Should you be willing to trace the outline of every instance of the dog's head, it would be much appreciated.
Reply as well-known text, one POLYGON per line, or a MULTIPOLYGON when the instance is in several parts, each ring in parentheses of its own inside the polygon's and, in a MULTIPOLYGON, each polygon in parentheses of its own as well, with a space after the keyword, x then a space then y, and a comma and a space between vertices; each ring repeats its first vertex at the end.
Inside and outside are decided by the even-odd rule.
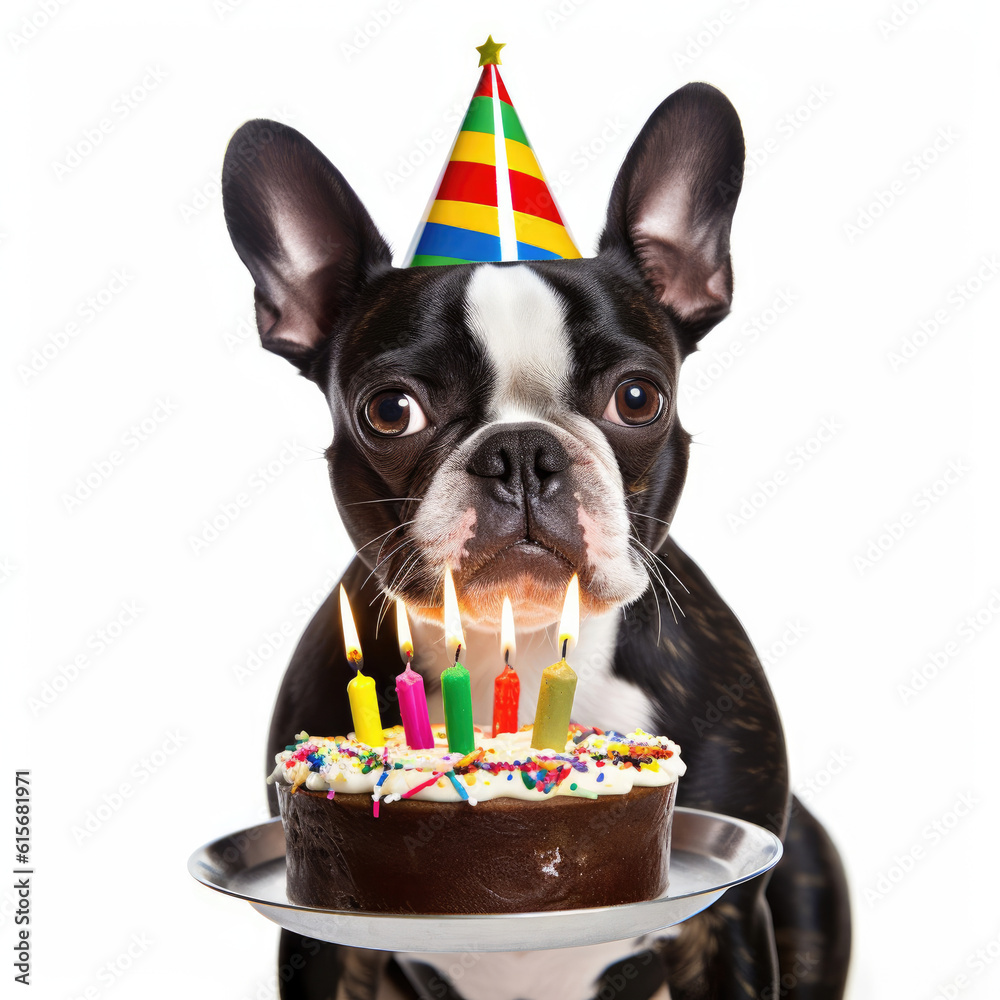
POLYGON ((257 322, 264 347, 290 360, 323 390, 332 412, 335 438, 327 453, 335 498, 352 539, 387 591, 427 618, 440 617, 443 570, 450 565, 470 624, 496 625, 504 593, 511 597, 519 626, 540 627, 557 619, 570 574, 579 573, 584 610, 600 613, 636 600, 657 572, 648 555, 663 543, 686 476, 689 440, 676 415, 679 366, 704 334, 729 311, 731 299, 730 228, 742 178, 744 146, 739 119, 725 96, 707 85, 691 84, 659 105, 633 144, 615 181, 596 258, 394 269, 389 249, 357 196, 334 166, 299 132, 271 121, 249 121, 232 137, 222 174, 225 215, 234 246, 254 278, 257 322))

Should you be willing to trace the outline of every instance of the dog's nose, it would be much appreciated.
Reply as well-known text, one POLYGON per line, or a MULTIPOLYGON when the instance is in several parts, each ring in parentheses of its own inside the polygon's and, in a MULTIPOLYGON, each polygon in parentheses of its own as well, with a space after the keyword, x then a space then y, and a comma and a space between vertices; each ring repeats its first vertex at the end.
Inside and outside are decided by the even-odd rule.
POLYGON ((570 463, 569 454, 549 431, 535 427, 520 427, 513 425, 491 432, 481 441, 468 461, 467 470, 470 474, 489 480, 491 489, 497 499, 506 502, 517 501, 522 493, 529 498, 540 497, 557 486, 570 463))

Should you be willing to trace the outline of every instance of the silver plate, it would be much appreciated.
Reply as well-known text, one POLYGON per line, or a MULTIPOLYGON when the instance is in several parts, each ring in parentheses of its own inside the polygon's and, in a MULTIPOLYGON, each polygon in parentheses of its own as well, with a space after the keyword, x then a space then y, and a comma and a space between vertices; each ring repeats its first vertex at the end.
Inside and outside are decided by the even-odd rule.
POLYGON ((580 946, 637 937, 684 921, 711 905, 730 887, 763 874, 777 863, 783 850, 777 837, 755 824, 719 814, 677 806, 674 814, 669 888, 664 895, 653 900, 609 907, 509 914, 429 915, 327 910, 289 903, 285 890, 285 844, 279 818, 207 843, 192 854, 187 870, 205 886, 248 901, 258 911, 282 927, 315 939, 363 948, 415 952, 479 952, 524 951, 580 946))

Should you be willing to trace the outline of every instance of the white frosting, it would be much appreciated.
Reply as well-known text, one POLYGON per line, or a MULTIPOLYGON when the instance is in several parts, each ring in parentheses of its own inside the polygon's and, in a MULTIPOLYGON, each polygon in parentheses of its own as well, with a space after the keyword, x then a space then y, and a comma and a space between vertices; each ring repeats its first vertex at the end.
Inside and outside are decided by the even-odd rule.
POLYGON ((431 801, 454 802, 466 798, 472 803, 497 797, 508 797, 531 801, 565 795, 588 797, 626 794, 634 787, 669 785, 686 772, 679 746, 665 737, 652 736, 637 729, 623 737, 592 733, 577 743, 568 741, 562 752, 532 749, 530 726, 521 732, 489 738, 477 734, 477 750, 469 756, 448 752, 444 726, 434 726, 435 748, 414 751, 404 743, 402 727, 386 730, 387 747, 375 750, 351 737, 326 739, 297 734, 297 745, 276 755, 276 765, 267 782, 280 781, 312 790, 371 795, 382 802, 393 802, 438 773, 439 777, 409 797, 431 801), (551 772, 553 776, 538 784, 534 779, 551 772))

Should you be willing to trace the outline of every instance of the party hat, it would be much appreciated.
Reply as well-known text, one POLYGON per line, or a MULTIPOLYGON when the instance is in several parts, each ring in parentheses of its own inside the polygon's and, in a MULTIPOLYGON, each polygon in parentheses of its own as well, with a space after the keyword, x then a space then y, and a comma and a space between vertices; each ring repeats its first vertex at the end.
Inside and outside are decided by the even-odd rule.
POLYGON ((499 51, 505 43, 495 43, 491 36, 478 48, 482 73, 447 162, 409 252, 409 267, 480 262, 577 258, 581 256, 567 230, 499 73, 499 51))

